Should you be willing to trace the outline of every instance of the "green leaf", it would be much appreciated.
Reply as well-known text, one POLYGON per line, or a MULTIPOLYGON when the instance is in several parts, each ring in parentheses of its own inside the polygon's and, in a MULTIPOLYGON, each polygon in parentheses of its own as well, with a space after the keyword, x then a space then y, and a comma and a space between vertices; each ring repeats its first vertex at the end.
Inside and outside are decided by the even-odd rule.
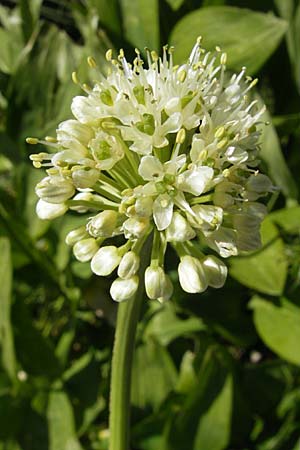
POLYGON ((262 128, 261 145, 261 151, 260 155, 267 166, 267 171, 269 175, 286 197, 296 199, 298 194, 296 185, 282 153, 281 147, 277 133, 272 123, 272 119, 267 110, 262 117, 262 119, 269 123, 262 128))
POLYGON ((170 42, 176 49, 174 55, 176 62, 183 62, 188 56, 199 34, 203 37, 204 47, 208 50, 214 50, 216 46, 221 46, 224 51, 228 53, 228 67, 235 70, 240 70, 242 66, 246 66, 248 73, 252 74, 258 71, 275 50, 283 36, 287 28, 287 24, 284 20, 276 18, 274 15, 251 11, 245 8, 239 8, 228 6, 211 6, 213 7, 202 8, 192 12, 178 22, 172 32, 170 42))
POLYGON ((1 237, 0 240, 0 344, 2 364, 7 373, 12 379, 15 378, 16 366, 13 337, 11 322, 11 298, 12 276, 11 256, 10 247, 10 242, 8 238, 1 237))
POLYGON ((49 400, 47 412, 49 431, 49 450, 83 450, 78 440, 76 435, 74 419, 72 407, 69 399, 66 393, 62 391, 52 391, 49 396, 49 400))
POLYGON ((286 231, 292 233, 299 233, 300 229, 300 207, 293 207, 291 208, 286 208, 275 211, 271 213, 268 217, 274 224, 278 224, 281 227, 286 231))
POLYGON ((133 365, 132 380, 132 392, 131 400, 133 405, 142 408, 150 406, 154 409, 158 408, 167 395, 174 386, 176 382, 177 376, 176 369, 170 356, 166 349, 153 339, 151 339, 137 348, 135 352, 133 365), (153 387, 153 380, 155 380, 155 390, 153 387))
POLYGON ((254 313, 254 323, 261 338, 268 347, 278 355, 289 362, 300 365, 300 348, 299 344, 300 340, 300 308, 296 306, 287 300, 283 300, 280 305, 276 305, 258 296, 256 296, 251 299, 250 306, 254 313))
POLYGON ((203 416, 199 423, 194 444, 194 450, 201 450, 205 448, 212 450, 224 450, 228 443, 230 434, 231 411, 232 391, 232 377, 228 375, 218 395, 214 401, 203 416))
POLYGON ((166 0, 167 2, 174 11, 178 10, 181 7, 185 0, 166 0))
POLYGON ((123 18, 123 24, 125 32, 125 38, 134 46, 142 50, 147 46, 151 50, 159 51, 159 23, 158 0, 120 0, 121 9, 123 18))
POLYGON ((118 0, 110 0, 109 2, 106 0, 88 0, 88 7, 92 12, 94 8, 97 12, 99 17, 100 23, 116 34, 120 35, 121 31, 121 26, 119 18, 118 4, 118 0))
POLYGON ((244 256, 230 258, 230 275, 246 286, 257 291, 271 295, 281 295, 283 291, 287 274, 288 264, 284 249, 284 244, 278 233, 276 226, 267 217, 262 224, 261 231, 263 247, 257 252, 244 256))
POLYGON ((177 317, 172 304, 167 303, 162 306, 158 306, 158 310, 148 324, 145 331, 145 337, 154 336, 162 345, 166 346, 175 339, 181 336, 186 336, 201 330, 205 329, 205 326, 201 319, 193 317, 184 320, 177 317))
POLYGON ((168 425, 167 435, 167 446, 168 450, 181 450, 184 448, 195 450, 201 450, 205 449, 214 450, 222 450, 226 448, 228 444, 230 435, 233 393, 232 375, 229 368, 228 361, 228 355, 219 349, 213 347, 209 347, 205 354, 198 376, 196 385, 192 384, 192 389, 185 395, 184 402, 179 411, 180 411, 171 421, 168 425))

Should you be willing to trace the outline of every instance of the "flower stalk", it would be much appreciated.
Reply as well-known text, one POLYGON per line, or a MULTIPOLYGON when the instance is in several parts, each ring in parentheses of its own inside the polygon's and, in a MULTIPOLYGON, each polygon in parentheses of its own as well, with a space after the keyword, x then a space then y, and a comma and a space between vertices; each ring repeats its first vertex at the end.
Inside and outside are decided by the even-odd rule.
MULTIPOLYGON (((144 283, 140 282, 138 290, 128 301, 119 303, 112 360, 111 381, 109 426, 110 434, 109 450, 128 450, 129 446, 130 414, 130 401, 132 365, 135 343, 136 330, 142 302, 144 297, 144 283)), ((144 275, 145 269, 148 263, 150 252, 151 237, 148 238, 141 252, 141 265, 139 271, 139 277, 142 281, 144 275)))

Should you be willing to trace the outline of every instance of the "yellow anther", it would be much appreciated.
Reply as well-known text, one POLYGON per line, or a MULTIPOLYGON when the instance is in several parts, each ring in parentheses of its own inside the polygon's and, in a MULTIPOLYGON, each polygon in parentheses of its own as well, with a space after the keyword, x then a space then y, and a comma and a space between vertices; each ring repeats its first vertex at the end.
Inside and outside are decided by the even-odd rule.
POLYGON ((200 45, 201 45, 202 37, 203 36, 198 36, 197 39, 197 44, 200 45))
POLYGON ((120 49, 119 54, 119 58, 121 59, 125 57, 124 50, 122 49, 120 49))
POLYGON ((217 52, 221 52, 221 48, 218 46, 215 47, 215 48, 217 52))
POLYGON ((78 79, 77 74, 74 70, 74 72, 72 72, 72 80, 74 83, 75 84, 79 84, 79 80, 78 79))
POLYGON ((225 132, 225 128, 222 126, 218 128, 215 133, 215 138, 219 139, 223 136, 225 132))
POLYGON ((182 144, 185 140, 186 136, 186 132, 184 128, 183 128, 179 130, 176 137, 176 144, 182 144))
POLYGON ((151 51, 151 57, 154 62, 158 61, 158 56, 156 52, 155 51, 151 51))
POLYGON ((224 169, 222 173, 225 178, 229 177, 230 173, 229 169, 224 169))
POLYGON ((51 136, 46 136, 45 138, 45 142, 46 141, 50 143, 57 143, 57 139, 51 136))
POLYGON ((92 89, 88 84, 84 83, 82 86, 84 90, 89 91, 89 92, 93 90, 92 89))
POLYGON ((105 55, 107 61, 111 61, 112 60, 112 56, 113 54, 112 49, 111 49, 107 50, 107 51, 105 55))
POLYGON ((97 64, 95 60, 92 56, 89 56, 87 59, 87 61, 88 65, 92 68, 96 68, 97 66, 97 64))
POLYGON ((178 72, 177 77, 180 82, 184 82, 186 78, 187 74, 188 73, 184 70, 180 70, 182 71, 178 72))
POLYGON ((34 167, 38 169, 42 167, 42 166, 41 162, 36 161, 32 161, 34 162, 32 163, 34 167))
POLYGON ((221 65, 225 65, 227 61, 227 53, 223 53, 221 56, 220 61, 221 65))
POLYGON ((217 148, 220 149, 224 148, 228 143, 228 139, 227 138, 223 138, 217 145, 217 148))
POLYGON ((255 78, 250 84, 250 88, 254 87, 258 82, 259 81, 258 78, 255 78))
POLYGON ((26 140, 27 143, 33 145, 34 145, 38 144, 39 140, 37 138, 31 137, 27 137, 26 140))

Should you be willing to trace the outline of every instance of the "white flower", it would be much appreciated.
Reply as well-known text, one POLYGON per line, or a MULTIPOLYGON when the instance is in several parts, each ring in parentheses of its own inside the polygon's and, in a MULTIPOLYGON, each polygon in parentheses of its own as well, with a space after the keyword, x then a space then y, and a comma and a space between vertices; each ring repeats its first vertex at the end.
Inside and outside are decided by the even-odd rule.
POLYGON ((204 291, 207 289, 208 283, 207 277, 202 263, 196 258, 188 255, 182 257, 178 267, 179 280, 183 290, 189 293, 199 293, 204 291))
POLYGON ((119 264, 121 260, 121 256, 119 255, 118 248, 114 246, 107 246, 100 248, 94 256, 91 262, 91 268, 93 272, 97 275, 101 276, 105 276, 110 275, 119 264))
POLYGON ((180 284, 186 292, 201 293, 209 286, 217 288, 223 286, 227 275, 226 266, 207 249, 211 249, 224 258, 260 248, 260 225, 266 213, 266 207, 256 200, 275 190, 269 178, 255 170, 258 163, 260 131, 257 127, 263 111, 258 109, 256 100, 252 101, 248 93, 258 81, 246 76, 244 67, 240 73, 228 77, 226 73, 226 55, 221 53, 207 53, 201 48, 199 39, 186 62, 180 66, 173 66, 172 52, 165 47, 161 58, 154 52, 148 52, 148 68, 142 60, 139 51, 132 65, 128 63, 121 49, 117 59, 112 59, 112 50, 106 54, 111 67, 107 76, 97 74, 98 79, 90 90, 85 88, 85 95, 74 97, 71 108, 74 118, 63 122, 58 126, 55 137, 47 137, 42 141, 28 137, 27 142, 33 144, 42 143, 51 147, 51 151, 31 155, 32 164, 38 168, 45 167, 48 175, 35 187, 38 198, 37 213, 41 218, 51 219, 62 215, 69 209, 82 214, 82 225, 68 234, 66 242, 73 247, 75 256, 82 261, 91 260, 92 271, 98 276, 108 276, 118 267, 118 278, 112 283, 111 294, 116 301, 127 300, 137 289, 140 263, 139 254, 148 236, 153 238, 150 264, 145 273, 145 285, 148 298, 166 300, 172 295, 172 284, 163 267, 167 245, 172 245, 180 259, 178 270, 180 284), (117 235, 126 242, 119 249, 111 241, 117 235))
POLYGON ((98 246, 95 239, 91 238, 85 238, 87 239, 83 239, 76 242, 73 248, 73 252, 75 257, 81 262, 85 262, 90 261, 98 250, 98 246))
POLYGON ((125 279, 119 278, 113 281, 110 291, 111 296, 115 301, 120 302, 125 301, 132 297, 136 292, 138 288, 139 280, 138 276, 134 274, 134 276, 125 279))
POLYGON ((39 218, 43 220, 51 220, 56 218, 64 214, 68 210, 68 206, 66 204, 62 203, 54 204, 56 203, 50 203, 40 199, 37 204, 36 207, 36 212, 39 218))

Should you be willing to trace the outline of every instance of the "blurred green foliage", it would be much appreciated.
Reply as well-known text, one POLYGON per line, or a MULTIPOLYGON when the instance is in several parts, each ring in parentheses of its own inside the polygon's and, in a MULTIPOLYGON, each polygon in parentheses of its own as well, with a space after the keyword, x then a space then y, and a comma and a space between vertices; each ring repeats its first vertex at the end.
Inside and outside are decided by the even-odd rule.
POLYGON ((107 424, 110 365, 116 309, 108 294, 109 280, 93 277, 87 264, 77 263, 64 243, 65 234, 78 224, 79 216, 70 214, 51 223, 41 221, 36 217, 34 186, 42 174, 32 168, 28 160, 30 149, 24 142, 27 135, 43 136, 53 133, 57 124, 70 116, 70 101, 79 88, 70 81, 70 73, 77 68, 81 80, 90 81, 85 57, 92 54, 105 72, 105 53, 108 48, 124 48, 130 58, 134 53, 134 47, 159 49, 165 43, 175 44, 177 62, 183 61, 197 36, 203 35, 204 48, 212 49, 218 44, 229 54, 229 68, 237 70, 244 65, 260 79, 257 95, 270 108, 264 119, 270 123, 263 130, 261 167, 280 189, 268 200, 269 215, 262 226, 263 247, 261 251, 229 260, 230 276, 223 290, 189 296, 179 289, 172 251, 167 255, 167 267, 177 288, 169 304, 145 303, 138 331, 132 383, 132 450, 299 450, 300 446, 300 212, 298 192, 300 185, 300 3, 296 0, 122 0, 22 0, 0 2, 0 366, 0 450, 107 450, 108 437, 107 424))

